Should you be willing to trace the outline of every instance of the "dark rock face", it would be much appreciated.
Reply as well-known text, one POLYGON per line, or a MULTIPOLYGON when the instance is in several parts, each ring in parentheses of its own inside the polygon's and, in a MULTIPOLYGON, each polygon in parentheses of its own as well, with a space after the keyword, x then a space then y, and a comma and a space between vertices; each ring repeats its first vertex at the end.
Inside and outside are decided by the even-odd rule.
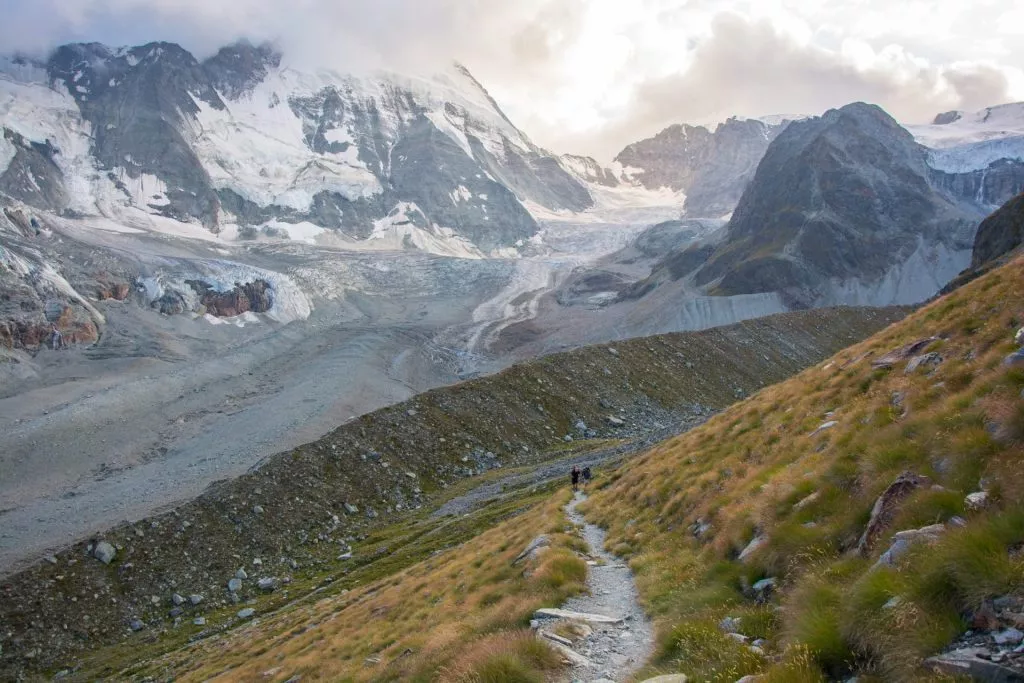
POLYGON ((537 231, 537 223, 506 186, 476 172, 475 164, 453 140, 439 131, 433 123, 424 117, 416 122, 395 146, 392 153, 391 183, 397 196, 402 200, 415 202, 431 220, 442 226, 453 228, 483 249, 487 250, 528 238, 537 231), (468 192, 459 193, 459 188, 465 188, 468 192))
POLYGON ((1015 196, 1024 191, 1024 162, 1016 159, 999 159, 984 169, 961 173, 948 173, 940 171, 932 171, 931 178, 933 185, 949 195, 981 207, 1000 206, 1015 196))
POLYGON ((152 43, 122 51, 114 51, 102 45, 93 43, 62 46, 53 53, 47 66, 51 80, 63 84, 75 99, 84 119, 91 123, 94 134, 93 154, 103 169, 123 168, 132 179, 147 173, 166 182, 168 204, 159 210, 167 216, 181 220, 197 219, 209 228, 216 229, 220 205, 208 177, 191 145, 191 123, 199 110, 196 99, 216 109, 224 109, 224 104, 194 57, 179 46, 171 43, 152 43))
POLYGON ((0 194, 4 194, 33 206, 58 211, 66 207, 67 199, 62 172, 53 159, 59 152, 48 140, 42 143, 26 140, 23 136, 5 127, 2 132, 5 139, 15 146, 16 152, 8 167, 0 176, 0 194))
POLYGON ((207 313, 217 317, 232 317, 247 312, 261 313, 269 311, 273 303, 272 295, 273 291, 271 285, 264 280, 259 279, 252 282, 243 284, 237 283, 233 289, 225 292, 219 292, 215 290, 207 283, 195 280, 190 280, 186 282, 200 297, 200 302, 206 309, 207 313))
POLYGON ((686 192, 685 212, 688 217, 715 217, 724 215, 733 210, 771 142, 786 127, 788 121, 773 126, 757 120, 743 120, 732 118, 721 124, 712 132, 703 126, 673 125, 655 136, 627 147, 614 159, 625 166, 644 169, 634 178, 647 188, 668 187, 686 192))
POLYGON ((203 62, 202 67, 212 86, 226 97, 233 100, 249 92, 265 78, 272 69, 280 65, 281 55, 272 45, 265 43, 255 47, 245 39, 232 45, 221 48, 216 54, 203 62))
POLYGON ((1024 242, 1024 194, 1019 194, 982 222, 978 229, 974 244, 972 267, 977 268, 1020 247, 1024 242))
POLYGON ((890 267, 907 259, 921 243, 942 243, 958 250, 966 248, 973 230, 973 216, 952 200, 933 190, 925 149, 879 107, 856 102, 818 118, 790 124, 772 143, 730 220, 727 238, 696 277, 701 286, 717 281, 716 292, 724 295, 788 290, 795 296, 831 278, 878 278, 890 267))
POLYGON ((962 118, 962 114, 957 111, 949 111, 938 114, 934 119, 932 124, 937 125, 946 125, 954 122, 962 118))

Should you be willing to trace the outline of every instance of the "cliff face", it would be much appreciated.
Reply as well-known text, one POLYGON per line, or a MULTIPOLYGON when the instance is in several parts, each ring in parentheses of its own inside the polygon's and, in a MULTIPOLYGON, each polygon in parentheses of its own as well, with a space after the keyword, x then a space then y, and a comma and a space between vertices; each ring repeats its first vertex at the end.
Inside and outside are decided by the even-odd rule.
POLYGON ((974 243, 972 267, 977 268, 1020 247, 1024 242, 1024 194, 1019 194, 983 221, 979 227, 974 243))

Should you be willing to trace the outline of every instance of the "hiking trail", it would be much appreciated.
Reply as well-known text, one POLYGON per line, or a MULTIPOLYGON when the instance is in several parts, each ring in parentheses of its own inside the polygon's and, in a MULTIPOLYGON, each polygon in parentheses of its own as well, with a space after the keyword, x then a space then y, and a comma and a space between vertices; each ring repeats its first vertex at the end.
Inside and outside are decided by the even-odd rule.
POLYGON ((568 680, 573 682, 604 683, 624 681, 639 670, 652 653, 654 641, 653 626, 639 603, 639 596, 631 569, 624 561, 604 549, 606 531, 588 522, 576 510, 576 505, 586 499, 585 493, 579 492, 565 508, 568 518, 575 524, 582 526, 584 538, 590 547, 589 554, 593 559, 588 563, 587 594, 571 598, 564 603, 559 610, 542 610, 536 613, 543 638, 556 617, 585 623, 592 631, 569 646, 556 644, 572 663, 572 672, 568 680))

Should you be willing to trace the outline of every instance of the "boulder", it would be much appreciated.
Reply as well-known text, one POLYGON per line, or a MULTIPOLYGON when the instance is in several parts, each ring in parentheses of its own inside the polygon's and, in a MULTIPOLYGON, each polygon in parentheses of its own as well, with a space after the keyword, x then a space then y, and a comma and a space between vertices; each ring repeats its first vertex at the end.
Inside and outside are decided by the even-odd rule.
POLYGON ((966 677, 988 683, 1020 683, 1024 678, 1020 673, 1015 670, 990 660, 990 653, 985 648, 963 648, 932 657, 925 660, 925 665, 937 672, 957 677, 966 677))
POLYGON ((279 583, 278 579, 274 577, 263 577, 258 580, 257 585, 260 590, 267 591, 273 591, 278 587, 279 583))
POLYGON ((900 361, 913 357, 932 343, 941 339, 938 337, 928 337, 930 338, 921 339, 898 349, 889 352, 872 362, 872 366, 876 368, 890 368, 900 361))
POLYGON ((738 559, 741 562, 745 562, 760 548, 769 541, 766 536, 758 535, 757 534, 739 554, 738 559))
POLYGON ((644 680, 642 683, 688 683, 688 677, 683 674, 668 674, 666 675, 662 675, 644 680))
POLYGON ((193 594, 189 596, 189 602, 194 606, 199 604, 203 601, 204 597, 199 594, 193 594))
POLYGON ((244 608, 237 613, 238 619, 249 619, 255 615, 255 610, 252 608, 244 608))
POLYGON ((737 633, 740 629, 740 619, 738 618, 726 616, 719 623, 719 629, 724 633, 737 633))
POLYGON ((1024 349, 1015 352, 1007 356, 1004 360, 1004 365, 1013 367, 1024 366, 1024 349))
POLYGON ((977 511, 984 509, 988 505, 989 499, 988 493, 985 491, 979 491, 968 494, 965 498, 965 505, 968 510, 977 511))
POLYGON ((92 553, 94 557, 105 564, 109 565, 115 557, 117 552, 113 545, 106 541, 100 541, 94 546, 92 553))
POLYGON ((233 578, 229 580, 227 586, 229 591, 233 593, 239 591, 242 586, 242 581, 237 578, 233 578))
POLYGON ((835 427, 839 424, 838 421, 831 420, 824 423, 814 430, 809 436, 814 436, 822 432, 826 431, 835 427))
POLYGON ((884 566, 894 567, 899 559, 913 546, 920 543, 935 543, 946 530, 944 524, 937 524, 914 530, 905 530, 895 534, 891 545, 876 563, 875 567, 884 566))
POLYGON ((909 472, 904 472, 892 482, 876 500, 871 513, 870 519, 857 545, 857 551, 863 555, 868 553, 878 538, 894 517, 901 501, 922 486, 930 485, 931 481, 926 477, 909 472))
POLYGON ((924 366, 937 366, 942 362, 942 358, 937 352, 931 352, 926 354, 917 356, 911 359, 904 370, 905 374, 910 374, 924 366))
POLYGON ((816 502, 820 499, 821 495, 820 490, 810 494, 796 503, 793 507, 793 511, 798 511, 816 502))
POLYGON ((541 550, 550 546, 550 540, 547 535, 542 534, 532 540, 520 554, 512 561, 512 565, 514 566, 524 561, 532 560, 538 556, 541 550))

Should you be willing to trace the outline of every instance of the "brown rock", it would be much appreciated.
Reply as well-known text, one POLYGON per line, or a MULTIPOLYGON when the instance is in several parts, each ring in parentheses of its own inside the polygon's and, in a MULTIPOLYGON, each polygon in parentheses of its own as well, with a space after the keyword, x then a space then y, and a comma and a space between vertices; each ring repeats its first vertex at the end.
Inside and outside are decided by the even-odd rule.
POLYGON ((877 539, 891 522, 895 515, 902 500, 919 488, 931 484, 931 480, 927 477, 908 472, 904 472, 879 496, 874 505, 869 522, 858 542, 857 549, 860 554, 865 555, 869 552, 877 539))
POLYGON ((270 310, 272 303, 272 289, 269 283, 261 279, 248 283, 242 284, 236 283, 234 289, 224 292, 219 292, 215 290, 207 283, 195 280, 186 281, 188 285, 200 296, 200 302, 209 314, 218 317, 233 317, 249 311, 260 313, 270 310))

